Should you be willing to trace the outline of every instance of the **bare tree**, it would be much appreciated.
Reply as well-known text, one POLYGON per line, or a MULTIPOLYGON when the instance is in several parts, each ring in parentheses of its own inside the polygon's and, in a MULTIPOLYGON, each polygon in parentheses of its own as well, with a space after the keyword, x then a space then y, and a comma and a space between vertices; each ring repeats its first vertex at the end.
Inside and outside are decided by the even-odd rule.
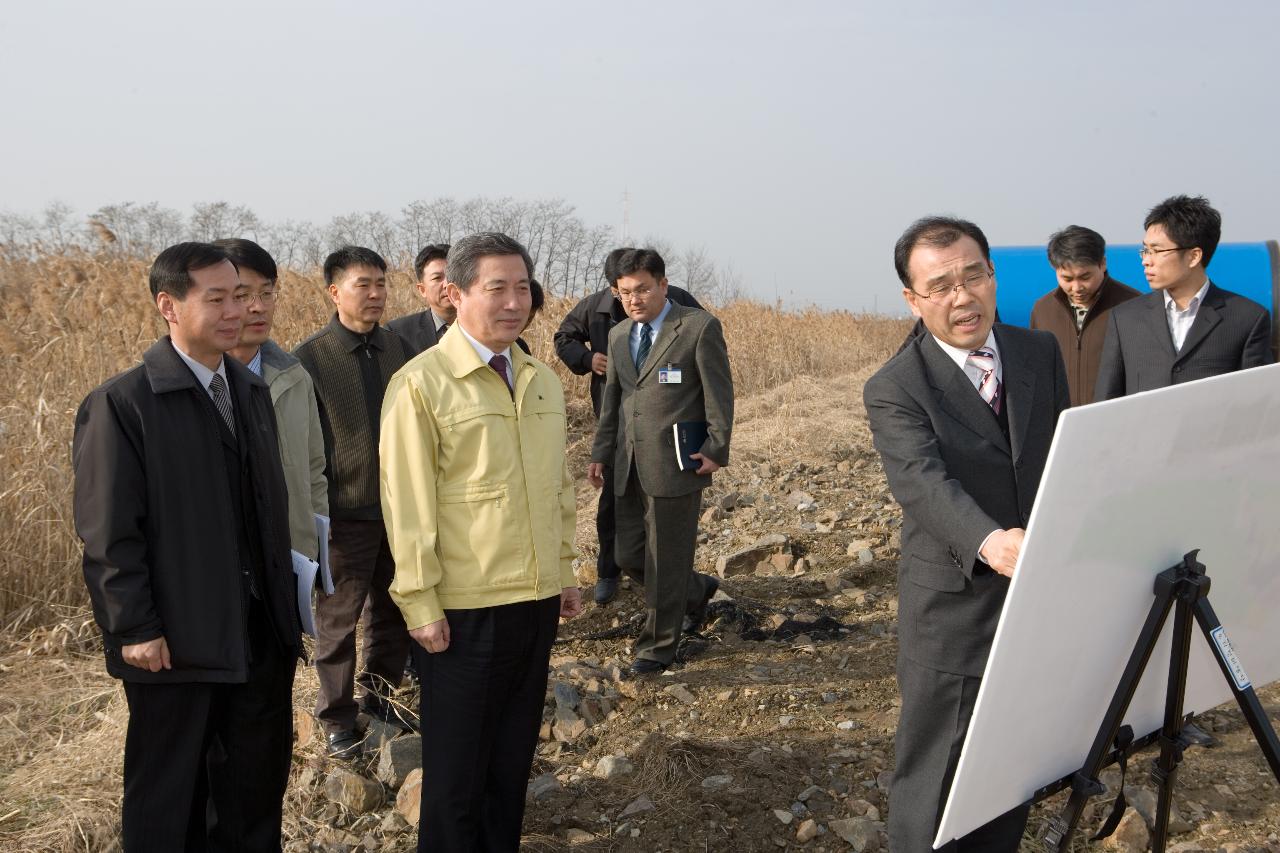
POLYGON ((189 234, 192 240, 208 242, 219 239, 230 238, 245 238, 258 241, 262 225, 255 213, 247 207, 239 205, 234 206, 224 201, 195 203, 189 225, 189 234))

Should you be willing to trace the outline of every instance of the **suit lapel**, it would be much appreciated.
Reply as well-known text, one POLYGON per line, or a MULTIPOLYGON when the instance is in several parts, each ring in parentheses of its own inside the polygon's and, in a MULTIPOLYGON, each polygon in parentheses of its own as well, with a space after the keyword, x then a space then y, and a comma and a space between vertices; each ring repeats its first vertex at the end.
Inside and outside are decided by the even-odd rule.
POLYGON ((1210 284, 1203 301, 1197 311, 1195 319, 1175 359, 1175 364, 1181 361, 1191 354, 1195 349, 1221 321, 1221 316, 1217 310, 1222 304, 1221 296, 1215 285, 1210 284))
POLYGON ((611 333, 620 335, 618 342, 623 350, 616 358, 617 368, 619 372, 627 375, 633 383, 637 381, 638 377, 630 345, 630 340, 635 322, 628 318, 619 322, 611 333))
POLYGON ((1174 350, 1172 335, 1169 328, 1162 291, 1151 293, 1146 305, 1146 309, 1142 314, 1142 321, 1156 346, 1160 347, 1168 354, 1171 359, 1176 359, 1178 353, 1174 350))
POLYGON ((961 368, 944 352, 931 335, 926 334, 918 340, 930 382, 939 393, 941 406, 956 420, 977 434, 1009 453, 1010 446, 988 404, 982 400, 973 384, 961 368))
POLYGON ((643 380, 653 369, 656 364, 660 363, 662 358, 673 343, 678 334, 681 323, 681 318, 676 306, 674 302, 663 324, 640 373, 638 379, 643 380))
POLYGON ((997 325, 995 332, 1001 365, 1003 402, 1009 422, 1011 458, 1016 462, 1020 457, 1030 423, 1035 393, 1035 373, 1028 369, 1030 354, 1025 354, 1015 340, 1009 340, 1009 335, 1002 335, 997 325))

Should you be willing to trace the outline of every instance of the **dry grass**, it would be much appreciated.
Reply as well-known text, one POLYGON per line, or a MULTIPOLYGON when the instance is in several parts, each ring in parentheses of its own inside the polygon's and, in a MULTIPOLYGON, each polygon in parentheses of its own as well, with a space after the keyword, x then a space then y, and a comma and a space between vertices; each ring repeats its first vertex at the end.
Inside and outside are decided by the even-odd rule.
MULTIPOLYGON (((164 329, 148 296, 145 263, 88 254, 17 258, 0 254, 0 352, 5 368, 0 386, 0 660, 0 849, 54 851, 112 850, 119 809, 121 745, 127 712, 119 686, 104 673, 80 572, 79 545, 72 522, 70 450, 74 412, 88 390, 133 364, 164 329)), ((793 427, 810 411, 818 382, 843 381, 890 355, 907 329, 904 321, 739 302, 715 309, 724 324, 740 403, 739 430, 772 432, 781 444, 805 440, 793 427)), ((593 419, 586 393, 587 379, 570 375, 553 355, 552 334, 572 301, 553 298, 526 336, 536 356, 559 370, 570 402, 571 460, 576 475, 582 475, 593 419)), ((288 349, 329 319, 331 309, 318 274, 284 273, 274 337, 288 349)), ((287 836, 314 832, 302 816, 317 793, 305 761, 298 761, 289 787, 287 836)), ((594 552, 594 493, 586 485, 580 492, 579 544, 587 556, 594 552)), ((391 316, 416 310, 409 273, 392 273, 391 316)), ((850 399, 848 409, 828 413, 832 429, 862 429, 860 401, 850 399)), ((314 701, 314 674, 301 670, 295 692, 295 706, 306 709, 314 701)), ((671 759, 694 760, 676 750, 671 759)))

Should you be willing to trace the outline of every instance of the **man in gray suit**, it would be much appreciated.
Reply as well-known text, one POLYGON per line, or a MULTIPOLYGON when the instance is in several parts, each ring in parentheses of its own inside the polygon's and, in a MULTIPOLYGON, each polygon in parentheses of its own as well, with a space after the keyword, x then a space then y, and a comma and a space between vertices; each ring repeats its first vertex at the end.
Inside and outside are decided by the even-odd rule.
POLYGON ((616 506, 615 562, 632 578, 644 584, 647 615, 629 671, 633 677, 659 673, 673 661, 685 616, 693 631, 702 623, 707 605, 719 586, 715 578, 692 571, 702 490, 710 485, 712 473, 727 464, 733 416, 733 386, 721 323, 709 313, 669 302, 664 260, 652 249, 631 249, 617 258, 617 294, 629 317, 610 330, 605 389, 588 474, 593 485, 602 488, 605 465, 612 465, 616 506), (707 439, 692 455, 698 468, 680 470, 672 426, 688 422, 706 423, 707 439))
POLYGON ((1153 291, 1115 308, 1110 315, 1095 391, 1095 399, 1104 400, 1271 363, 1271 320, 1266 308, 1242 296, 1222 289, 1210 282, 1206 270, 1220 239, 1221 217, 1205 198, 1180 195, 1164 200, 1147 214, 1141 252, 1145 277, 1153 291))
POLYGON ((456 309, 447 297, 445 289, 445 275, 448 253, 450 248, 449 244, 430 244, 421 249, 415 259, 416 290, 427 307, 423 310, 388 322, 385 327, 398 334, 410 344, 415 353, 420 353, 436 344, 456 318, 456 309))
MULTIPOLYGON (((926 329, 880 369, 864 386, 864 403, 892 493, 903 509, 899 582, 899 650, 897 672, 902 703, 895 743, 896 763, 888 813, 890 848, 897 853, 923 853, 930 850, 958 759, 996 627, 1059 414, 1069 406, 1068 383, 1058 344, 1053 334, 994 323, 996 283, 987 240, 977 225, 961 220, 934 216, 914 222, 895 244, 895 263, 907 304, 926 329)), ((1010 812, 946 848, 955 851, 1016 851, 1028 811, 1025 807, 1010 812)))

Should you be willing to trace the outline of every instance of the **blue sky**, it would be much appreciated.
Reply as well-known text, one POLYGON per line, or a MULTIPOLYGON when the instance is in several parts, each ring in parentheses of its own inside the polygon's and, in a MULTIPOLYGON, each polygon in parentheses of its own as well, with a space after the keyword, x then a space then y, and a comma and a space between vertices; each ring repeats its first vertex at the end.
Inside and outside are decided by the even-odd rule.
POLYGON ((107 203, 154 200, 179 209, 214 199, 248 205, 266 220, 313 219, 367 209, 396 213, 407 201, 445 196, 562 197, 589 223, 622 224, 622 193, 629 192, 632 236, 656 234, 679 246, 700 245, 720 264, 731 263, 755 296, 859 310, 898 299, 890 252, 896 235, 917 215, 949 211, 978 221, 995 244, 1032 244, 1070 222, 1092 226, 1114 242, 1138 242, 1144 210, 1174 192, 1205 193, 1224 214, 1224 240, 1280 238, 1276 201, 1280 6, 1273 3, 1056 3, 662 2, 425 3, 379 2, 68 3, 53 2, 7 5, 0 13, 0 94, 8 110, 0 166, 0 209, 30 213, 57 199, 86 212, 107 203))

